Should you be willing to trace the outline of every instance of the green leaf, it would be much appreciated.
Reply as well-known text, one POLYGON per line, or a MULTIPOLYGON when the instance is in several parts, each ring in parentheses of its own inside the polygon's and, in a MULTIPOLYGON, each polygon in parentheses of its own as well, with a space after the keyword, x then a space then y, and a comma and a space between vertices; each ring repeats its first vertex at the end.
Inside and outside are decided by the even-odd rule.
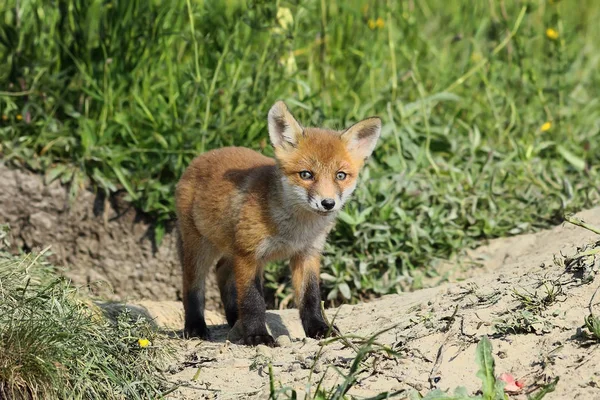
POLYGON ((340 220, 351 226, 353 226, 357 225, 357 222, 355 218, 354 218, 344 211, 340 211, 338 215, 340 220))
POLYGON ((545 396, 545 395, 554 391, 559 380, 559 377, 555 377, 553 381, 545 385, 536 393, 531 396, 528 396, 528 400, 542 400, 545 396))
POLYGON ((329 281, 335 281, 336 279, 337 278, 328 273, 321 273, 320 276, 322 280, 329 281))
POLYGON ((476 396, 472 397, 468 395, 467 390, 463 387, 457 387, 453 395, 450 395, 440 389, 436 389, 428 393, 422 400, 476 400, 481 399, 481 396, 476 396))
POLYGON ((115 192, 116 188, 114 184, 108 180, 104 174, 98 169, 94 167, 93 171, 92 176, 95 182, 101 186, 104 189, 108 191, 115 192))
POLYGON ((482 385, 483 399, 488 400, 502 400, 504 397, 502 384, 496 386, 496 380, 494 372, 494 368, 495 364, 492 353, 492 345, 487 336, 483 336, 477 346, 476 353, 476 363, 480 368, 476 375, 482 380, 482 385), (500 391, 500 397, 498 397, 498 388, 500 391))
POLYGON ((566 148, 561 145, 557 145, 557 150, 565 160, 571 164, 576 169, 581 171, 585 169, 585 160, 576 155, 566 148))
POLYGON ((154 235, 156 247, 160 247, 161 244, 164 237, 165 231, 165 227, 163 223, 158 223, 156 226, 154 231, 154 235))
POLYGON ((165 149, 168 149, 169 147, 168 143, 164 137, 160 134, 156 132, 154 132, 153 135, 154 139, 165 149))
POLYGON ((65 164, 60 164, 47 170, 45 176, 45 184, 49 184, 59 177, 62 173, 63 174, 66 169, 67 168, 65 164))
POLYGON ((351 299, 351 292, 349 287, 347 283, 344 282, 339 285, 339 290, 343 296, 343 297, 347 299, 351 299))
POLYGON ((120 182, 127 191, 132 198, 132 199, 136 200, 138 197, 137 195, 126 178, 121 169, 119 166, 111 165, 111 167, 120 182))

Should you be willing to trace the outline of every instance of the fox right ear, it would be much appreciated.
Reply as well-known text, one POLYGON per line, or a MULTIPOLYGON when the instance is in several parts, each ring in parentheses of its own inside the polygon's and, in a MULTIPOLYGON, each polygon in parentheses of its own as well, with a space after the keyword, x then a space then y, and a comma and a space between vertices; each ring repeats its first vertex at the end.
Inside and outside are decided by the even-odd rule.
POLYGON ((273 105, 268 114, 268 129, 271 142, 274 147, 285 147, 290 146, 295 147, 303 133, 303 128, 289 111, 286 105, 283 101, 278 101, 273 105))

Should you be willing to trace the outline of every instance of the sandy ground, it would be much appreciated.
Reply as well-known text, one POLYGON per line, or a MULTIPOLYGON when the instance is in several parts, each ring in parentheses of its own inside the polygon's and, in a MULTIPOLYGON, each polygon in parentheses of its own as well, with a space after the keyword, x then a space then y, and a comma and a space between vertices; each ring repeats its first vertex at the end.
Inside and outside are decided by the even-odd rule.
MULTIPOLYGON (((589 249, 600 246, 600 237, 583 228, 565 224, 549 231, 494 241, 470 253, 470 261, 479 262, 481 266, 445 268, 451 281, 440 286, 399 295, 390 295, 369 303, 327 310, 327 314, 345 334, 367 337, 387 329, 376 341, 396 350, 398 356, 386 356, 380 352, 366 358, 357 383, 348 393, 359 398, 373 396, 384 391, 407 390, 398 398, 407 398, 411 390, 425 394, 434 387, 453 390, 458 386, 464 386, 473 394, 480 388, 480 380, 476 377, 475 348, 482 334, 490 337, 496 362, 496 374, 507 372, 526 384, 521 392, 510 397, 525 400, 526 394, 557 377, 561 378, 555 391, 544 399, 600 399, 600 355, 597 344, 584 339, 581 334, 590 301, 600 282, 599 278, 586 282, 581 271, 568 262, 568 257, 575 255, 580 247, 588 245, 589 249), (534 300, 529 302, 519 301, 517 293, 534 300)), ((314 389, 324 374, 323 387, 330 388, 341 383, 356 354, 354 350, 339 341, 327 344, 304 337, 296 310, 268 311, 268 326, 280 345, 275 348, 260 347, 255 348, 234 344, 237 331, 230 332, 220 314, 211 312, 208 317, 212 330, 212 341, 172 339, 168 341, 177 348, 177 359, 168 367, 166 375, 170 381, 182 385, 168 397, 178 399, 216 398, 223 399, 266 398, 269 393, 268 364, 272 365, 276 389, 287 386, 301 394, 314 389)), ((183 326, 180 302, 138 302, 147 309, 159 325, 179 329, 183 326)), ((600 269, 600 254, 579 258, 579 265, 587 265, 587 272, 600 269)), ((578 214, 587 222, 600 226, 600 207, 578 214)), ((361 346, 360 339, 352 339, 357 347, 361 346)), ((600 303, 595 312, 600 315, 600 303)), ((594 302, 600 302, 600 294, 594 302)))

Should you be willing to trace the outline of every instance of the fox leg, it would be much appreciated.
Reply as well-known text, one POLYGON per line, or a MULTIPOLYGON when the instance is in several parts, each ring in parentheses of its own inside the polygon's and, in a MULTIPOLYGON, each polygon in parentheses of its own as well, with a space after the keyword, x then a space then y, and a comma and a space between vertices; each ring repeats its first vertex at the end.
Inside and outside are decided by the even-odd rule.
POLYGON ((329 333, 330 329, 323 317, 320 306, 321 300, 319 284, 320 254, 300 254, 295 256, 290 260, 290 264, 292 275, 292 281, 295 293, 295 300, 300 313, 301 320, 306 336, 313 338, 323 338, 329 333))
POLYGON ((233 327, 238 318, 238 312, 237 295, 234 271, 234 266, 233 259, 224 257, 217 262, 216 272, 217 274, 217 280, 221 298, 225 311, 227 321, 230 327, 233 327))
POLYGON ((219 257, 219 253, 211 243, 199 234, 193 234, 184 236, 180 233, 178 236, 178 251, 183 271, 183 302, 185 314, 185 318, 184 337, 199 337, 204 339, 208 338, 208 329, 204 318, 205 298, 205 283, 206 277, 211 267, 219 257))
POLYGON ((266 305, 264 300, 263 291, 262 266, 252 257, 244 257, 236 256, 233 261, 238 307, 238 314, 241 321, 244 333, 244 344, 251 345, 265 344, 270 346, 274 346, 274 339, 268 332, 266 328, 266 305))

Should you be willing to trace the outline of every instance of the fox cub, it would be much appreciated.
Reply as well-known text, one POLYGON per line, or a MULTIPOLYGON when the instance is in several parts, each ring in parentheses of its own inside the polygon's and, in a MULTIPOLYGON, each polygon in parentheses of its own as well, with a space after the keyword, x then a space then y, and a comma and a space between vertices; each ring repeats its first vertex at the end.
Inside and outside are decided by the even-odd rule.
POLYGON ((251 345, 265 344, 273 346, 273 339, 266 330, 266 309, 263 293, 263 266, 270 261, 289 259, 296 302, 306 336, 314 338, 325 337, 329 328, 321 315, 319 281, 320 258, 327 236, 335 222, 336 215, 355 189, 359 171, 373 151, 381 131, 381 120, 376 117, 366 119, 341 132, 301 126, 280 100, 268 112, 268 132, 275 154, 275 160, 247 148, 230 147, 209 151, 194 159, 181 177, 176 189, 176 205, 178 221, 178 249, 183 271, 183 301, 185 312, 185 335, 207 338, 208 331, 204 316, 206 276, 213 265, 217 264, 217 279, 229 326, 241 319, 244 343, 251 345))

